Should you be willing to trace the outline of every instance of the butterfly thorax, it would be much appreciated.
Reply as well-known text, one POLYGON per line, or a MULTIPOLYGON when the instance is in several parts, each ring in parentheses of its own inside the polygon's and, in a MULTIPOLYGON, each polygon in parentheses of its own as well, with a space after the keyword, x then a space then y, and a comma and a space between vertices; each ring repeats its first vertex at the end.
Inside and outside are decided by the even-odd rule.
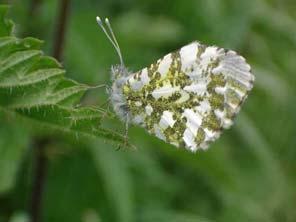
POLYGON ((111 66, 112 81, 113 83, 110 94, 110 99, 113 106, 113 108, 117 115, 124 121, 130 121, 129 109, 127 103, 127 102, 122 90, 123 86, 127 81, 130 77, 129 77, 132 73, 129 72, 125 66, 121 65, 111 66))

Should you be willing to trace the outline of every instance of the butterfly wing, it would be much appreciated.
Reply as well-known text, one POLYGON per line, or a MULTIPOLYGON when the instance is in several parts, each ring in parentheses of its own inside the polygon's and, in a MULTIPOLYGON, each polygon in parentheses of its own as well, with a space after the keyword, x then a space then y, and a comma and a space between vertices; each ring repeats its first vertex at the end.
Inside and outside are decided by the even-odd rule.
POLYGON ((237 55, 236 52, 212 46, 208 47, 197 42, 193 42, 177 51, 166 55, 151 66, 129 76, 127 81, 123 86, 123 92, 133 123, 140 125, 147 129, 150 133, 155 135, 161 139, 178 147, 185 147, 195 152, 198 148, 206 149, 211 142, 217 139, 220 135, 222 130, 230 127, 236 114, 238 113, 249 92, 253 86, 254 77, 250 71, 250 67, 242 56, 237 55))

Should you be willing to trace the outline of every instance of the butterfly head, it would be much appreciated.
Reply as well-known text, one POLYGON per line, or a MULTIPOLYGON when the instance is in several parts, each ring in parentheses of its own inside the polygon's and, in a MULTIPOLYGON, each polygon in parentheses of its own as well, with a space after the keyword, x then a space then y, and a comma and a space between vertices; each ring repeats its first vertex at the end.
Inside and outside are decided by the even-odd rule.
POLYGON ((113 84, 111 89, 109 91, 110 99, 113 106, 114 110, 119 117, 123 120, 126 121, 130 121, 130 116, 129 111, 126 100, 123 94, 122 89, 127 80, 129 75, 131 74, 127 69, 124 64, 121 51, 117 40, 115 36, 108 18, 104 19, 104 24, 100 17, 97 17, 97 22, 111 43, 115 49, 119 57, 120 63, 119 65, 112 66, 111 69, 111 76, 113 84))
POLYGON ((117 82, 121 83, 124 79, 125 80, 127 79, 125 78, 131 74, 124 65, 115 65, 111 67, 111 79, 113 82, 117 82))

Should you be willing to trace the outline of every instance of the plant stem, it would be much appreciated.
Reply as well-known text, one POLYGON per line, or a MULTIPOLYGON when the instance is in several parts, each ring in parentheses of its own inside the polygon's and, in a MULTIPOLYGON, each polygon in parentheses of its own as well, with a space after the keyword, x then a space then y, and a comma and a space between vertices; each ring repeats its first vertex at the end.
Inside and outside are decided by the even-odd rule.
MULTIPOLYGON (((40 222, 42 215, 42 202, 45 190, 45 185, 48 166, 48 160, 46 156, 46 148, 51 142, 51 138, 46 137, 36 141, 34 149, 36 150, 34 156, 36 164, 35 169, 33 182, 32 189, 30 210, 31 222, 40 222)), ((69 17, 69 10, 70 0, 61 0, 59 8, 59 13, 58 18, 56 22, 56 30, 54 38, 53 55, 57 60, 60 60, 62 56, 68 17, 69 17)), ((37 0, 32 0, 32 6, 34 11, 35 3, 41 3, 37 0)))
POLYGON ((56 31, 54 41, 54 46, 53 55, 57 60, 61 60, 62 55, 64 47, 64 42, 67 25, 68 18, 69 16, 69 12, 70 0, 62 0, 61 2, 59 15, 57 20, 56 27, 56 31))
POLYGON ((30 6, 29 11, 29 15, 32 19, 32 17, 36 17, 38 13, 39 7, 41 6, 42 0, 32 0, 30 6))
POLYGON ((35 142, 34 151, 34 157, 36 162, 35 164, 35 168, 33 186, 32 188, 31 207, 30 211, 31 215, 31 222, 39 222, 41 217, 42 202, 45 185, 46 176, 47 172, 48 162, 47 158, 45 154, 45 149, 49 143, 50 141, 45 138, 41 139, 40 139, 35 142))

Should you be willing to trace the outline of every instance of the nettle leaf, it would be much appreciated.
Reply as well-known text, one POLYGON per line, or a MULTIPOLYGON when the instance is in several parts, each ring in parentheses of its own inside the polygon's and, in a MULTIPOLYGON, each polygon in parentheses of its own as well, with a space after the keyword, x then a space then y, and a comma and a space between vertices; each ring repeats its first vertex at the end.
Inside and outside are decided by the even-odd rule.
POLYGON ((5 17, 8 7, 0 6, 0 112, 5 113, 12 113, 29 120, 33 123, 48 128, 60 131, 99 138, 105 138, 120 143, 124 143, 124 137, 114 131, 101 127, 101 121, 102 117, 112 117, 103 110, 98 107, 78 107, 77 105, 86 91, 90 89, 90 86, 65 78, 65 71, 61 66, 54 58, 44 55, 40 49, 42 45, 42 41, 31 37, 22 39, 17 38, 12 35, 13 23, 5 19, 5 17))

